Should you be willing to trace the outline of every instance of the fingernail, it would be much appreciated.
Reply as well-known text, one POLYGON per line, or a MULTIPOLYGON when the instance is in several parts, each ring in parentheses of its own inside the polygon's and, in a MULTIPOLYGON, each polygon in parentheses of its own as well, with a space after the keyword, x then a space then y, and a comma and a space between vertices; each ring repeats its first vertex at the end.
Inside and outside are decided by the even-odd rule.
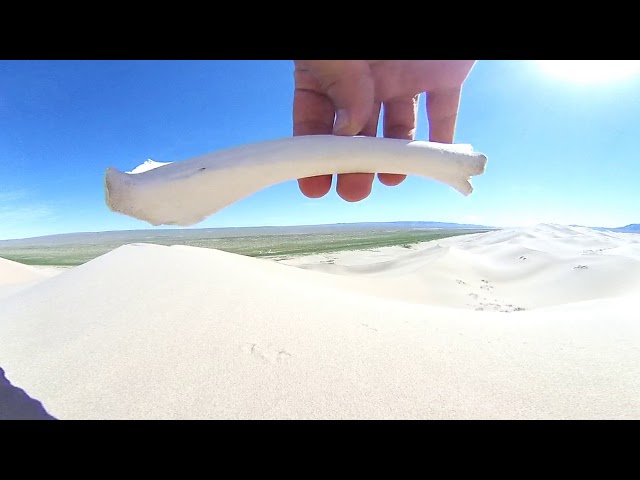
POLYGON ((349 120, 347 111, 345 109, 341 109, 336 112, 336 118, 333 130, 333 134, 337 134, 344 133, 343 131, 348 128, 349 124, 349 120))

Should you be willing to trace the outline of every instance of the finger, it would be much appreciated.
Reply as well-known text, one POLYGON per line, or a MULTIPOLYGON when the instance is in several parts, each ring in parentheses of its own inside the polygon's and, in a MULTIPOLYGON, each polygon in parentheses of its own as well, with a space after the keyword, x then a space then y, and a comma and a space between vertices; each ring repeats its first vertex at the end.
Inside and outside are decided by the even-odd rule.
MULTIPOLYGON (((366 61, 316 61, 313 65, 313 73, 319 83, 320 89, 331 101, 335 109, 336 115, 333 133, 337 135, 356 135, 364 129, 372 114, 372 108, 374 101, 374 85, 370 69, 366 61)), ((298 61, 302 68, 306 65, 305 61, 298 61)))
MULTIPOLYGON (((384 103, 383 122, 383 134, 385 138, 392 138, 413 140, 415 136, 417 114, 419 95, 407 98, 406 97, 393 99, 384 103)), ((383 185, 392 186, 400 184, 406 177, 406 175, 383 173, 379 173, 378 178, 383 185)))
MULTIPOLYGON (((346 174, 341 174, 337 176, 337 183, 336 190, 339 196, 345 200, 351 202, 355 202, 360 201, 366 198, 370 195, 375 175, 372 173, 350 173, 346 174)), ((372 113, 364 128, 359 133, 360 135, 374 137, 377 135, 378 126, 380 114, 380 104, 373 105, 372 113)))
POLYGON ((433 142, 446 143, 453 143, 460 100, 461 87, 458 87, 450 89, 428 92, 427 97, 426 105, 429 128, 429 140, 433 142))
POLYGON ((320 84, 316 78, 308 71, 300 69, 296 69, 294 73, 295 86, 293 104, 293 136, 302 135, 331 134, 334 122, 335 110, 330 98, 323 92, 320 84))
MULTIPOLYGON (((293 136, 305 135, 332 134, 335 112, 332 102, 321 90, 319 83, 308 71, 298 69, 294 72, 295 84, 293 106, 293 136)), ((325 195, 330 191, 332 183, 332 174, 298 179, 299 188, 304 195, 311 198, 319 198, 325 195)))

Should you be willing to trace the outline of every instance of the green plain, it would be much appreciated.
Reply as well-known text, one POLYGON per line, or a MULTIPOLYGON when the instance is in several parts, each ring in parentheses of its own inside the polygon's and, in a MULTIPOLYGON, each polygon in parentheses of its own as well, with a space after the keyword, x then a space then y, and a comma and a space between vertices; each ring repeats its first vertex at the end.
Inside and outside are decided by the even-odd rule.
POLYGON ((108 239, 100 241, 99 236, 92 242, 83 242, 63 244, 42 245, 0 246, 0 257, 29 265, 50 266, 78 266, 121 246, 130 243, 150 243, 158 245, 185 245, 206 248, 211 248, 252 257, 282 258, 350 250, 367 250, 389 246, 402 246, 409 247, 414 244, 460 235, 483 232, 484 230, 440 229, 384 231, 338 231, 333 233, 293 234, 246 236, 215 238, 203 238, 199 235, 186 239, 184 234, 174 237, 165 235, 147 236, 142 240, 125 238, 115 241, 108 239))

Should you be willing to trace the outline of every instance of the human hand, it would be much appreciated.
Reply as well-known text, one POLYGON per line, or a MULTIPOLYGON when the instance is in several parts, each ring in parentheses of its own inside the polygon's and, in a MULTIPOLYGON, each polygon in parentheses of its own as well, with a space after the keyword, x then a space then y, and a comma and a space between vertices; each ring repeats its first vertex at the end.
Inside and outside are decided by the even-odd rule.
MULTIPOLYGON (((388 138, 413 139, 415 134, 418 98, 421 93, 427 93, 426 107, 429 126, 429 141, 447 143, 453 142, 462 85, 476 61, 470 60, 294 60, 295 87, 293 105, 293 136, 323 134, 376 136, 381 109, 383 121, 383 136, 388 138)), ((370 194, 375 174, 365 173, 338 174, 336 190, 340 197, 347 201, 354 202, 362 200, 370 194)), ((318 198, 327 194, 331 188, 332 175, 298 179, 300 191, 310 198, 318 198)), ((405 179, 405 175, 378 173, 379 182, 389 186, 396 186, 405 179)))

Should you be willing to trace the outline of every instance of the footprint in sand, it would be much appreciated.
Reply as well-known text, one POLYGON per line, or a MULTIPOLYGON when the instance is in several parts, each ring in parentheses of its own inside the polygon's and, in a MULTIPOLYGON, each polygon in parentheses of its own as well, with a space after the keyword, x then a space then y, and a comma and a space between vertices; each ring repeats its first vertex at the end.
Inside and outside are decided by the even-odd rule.
MULTIPOLYGON (((524 308, 515 306, 511 304, 503 304, 497 297, 485 296, 480 297, 479 293, 470 292, 466 295, 471 299, 471 303, 466 303, 466 306, 473 308, 477 311, 495 311, 508 313, 509 312, 526 310, 524 308)), ((481 279, 480 289, 484 290, 487 295, 493 291, 493 287, 487 279, 481 279)), ((469 286, 467 283, 457 278, 456 281, 459 285, 469 286)))
POLYGON ((481 281, 482 283, 480 286, 480 288, 488 291, 492 291, 493 290, 493 286, 486 280, 482 279, 481 281))
POLYGON ((367 324, 361 323, 361 325, 369 329, 377 332, 379 330, 375 328, 370 326, 367 324))
POLYGON ((292 355, 284 349, 272 347, 271 345, 260 345, 256 343, 246 343, 241 346, 242 351, 268 363, 280 363, 292 358, 292 355))
POLYGON ((480 289, 484 290, 487 295, 480 298, 479 295, 473 293, 467 294, 478 304, 474 307, 476 311, 493 311, 506 313, 525 310, 524 308, 505 303, 498 298, 492 295, 494 288, 487 279, 481 279, 480 289))
POLYGON ((515 306, 511 304, 504 305, 499 303, 488 302, 490 303, 481 303, 480 306, 475 308, 476 311, 492 311, 506 313, 510 313, 516 311, 524 311, 526 308, 515 306))

